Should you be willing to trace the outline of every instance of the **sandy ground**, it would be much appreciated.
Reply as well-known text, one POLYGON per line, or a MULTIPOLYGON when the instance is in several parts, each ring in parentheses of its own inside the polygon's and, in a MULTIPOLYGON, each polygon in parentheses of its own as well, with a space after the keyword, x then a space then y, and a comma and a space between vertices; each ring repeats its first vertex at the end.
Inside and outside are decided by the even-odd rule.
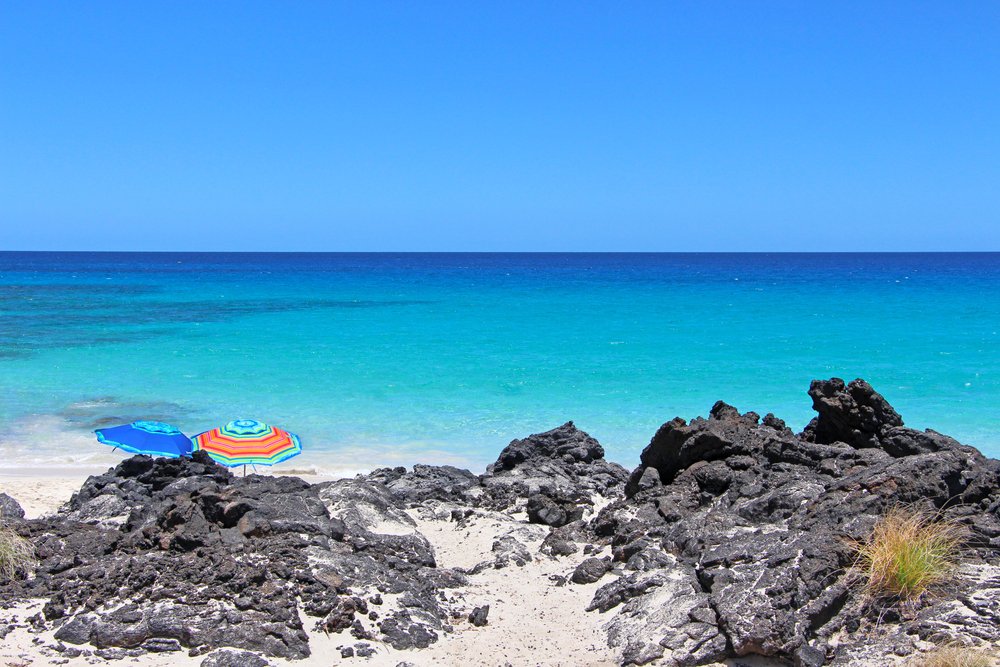
POLYGON ((61 504, 69 500, 73 493, 78 490, 87 477, 87 473, 76 476, 63 475, 55 476, 44 476, 13 473, 2 473, 0 477, 0 492, 8 494, 20 503, 28 518, 35 518, 56 511, 61 504))
MULTIPOLYGON (((340 647, 355 644, 348 635, 311 634, 312 657, 299 661, 272 660, 273 664, 313 667, 347 664, 393 667, 403 662, 413 665, 481 665, 600 666, 616 664, 612 652, 606 647, 601 626, 604 619, 596 612, 582 612, 599 584, 559 586, 551 577, 568 576, 583 555, 554 559, 538 554, 537 548, 546 530, 503 515, 489 514, 473 517, 462 526, 426 511, 410 511, 420 530, 433 545, 439 567, 470 566, 492 558, 491 547, 496 538, 511 534, 527 545, 534 559, 523 567, 490 568, 470 577, 470 586, 454 592, 464 609, 489 604, 488 626, 476 627, 462 619, 455 622, 455 631, 424 650, 398 651, 378 643, 375 657, 341 659, 340 647)), ((101 664, 104 659, 82 656, 68 659, 43 647, 55 643, 51 631, 35 633, 26 619, 40 611, 44 601, 32 601, 13 610, 17 627, 0 642, 0 667, 101 664)), ((86 479, 87 471, 76 475, 0 474, 0 490, 21 502, 29 519, 56 511, 86 479)), ((199 665, 204 658, 175 653, 124 659, 124 663, 149 667, 199 665)), ((306 477, 312 483, 323 479, 306 477)))

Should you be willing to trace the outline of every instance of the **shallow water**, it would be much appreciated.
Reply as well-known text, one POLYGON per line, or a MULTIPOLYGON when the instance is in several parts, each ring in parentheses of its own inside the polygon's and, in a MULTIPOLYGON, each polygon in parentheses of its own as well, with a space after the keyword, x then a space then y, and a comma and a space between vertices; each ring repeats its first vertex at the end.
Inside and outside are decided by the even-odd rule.
POLYGON ((910 426, 938 430, 1000 456, 1000 290, 1000 254, 280 254, 0 253, 0 456, 11 466, 103 464, 120 459, 92 440, 91 429, 141 418, 172 422, 191 435, 237 417, 256 417, 300 434, 307 452, 284 466, 345 472, 420 461, 482 467, 510 440, 572 420, 603 442, 611 458, 631 467, 657 427, 674 416, 703 416, 718 398, 745 410, 776 413, 797 430, 811 418, 808 380, 819 377, 866 378, 891 401, 910 426))

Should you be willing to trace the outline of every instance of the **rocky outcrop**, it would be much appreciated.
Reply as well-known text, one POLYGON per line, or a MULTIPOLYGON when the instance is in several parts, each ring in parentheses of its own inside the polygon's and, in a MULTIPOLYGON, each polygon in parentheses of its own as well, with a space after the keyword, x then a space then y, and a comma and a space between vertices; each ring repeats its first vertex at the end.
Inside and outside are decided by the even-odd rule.
POLYGON ((448 466, 415 465, 411 470, 400 467, 375 470, 365 478, 385 484, 395 500, 411 508, 431 499, 462 506, 504 512, 525 512, 532 523, 558 527, 580 520, 592 512, 595 498, 619 497, 628 477, 628 471, 618 464, 606 461, 601 443, 569 422, 552 430, 512 441, 482 475, 476 476, 468 471, 448 466))
POLYGON ((488 467, 482 479, 484 486, 491 488, 517 486, 523 498, 537 493, 557 494, 563 492, 593 494, 601 496, 615 495, 627 476, 627 471, 619 465, 605 460, 603 448, 595 438, 577 428, 573 422, 568 422, 552 430, 513 441, 502 450, 496 462, 488 467))
POLYGON ((482 492, 477 499, 478 506, 495 511, 525 511, 530 522, 558 528, 576 522, 593 513, 596 499, 618 497, 629 474, 622 466, 605 460, 603 447, 593 437, 577 428, 571 421, 552 430, 513 441, 502 450, 496 462, 490 465, 481 477, 482 492))
MULTIPOLYGON (((610 640, 621 645, 623 664, 644 664, 658 658, 669 664, 701 664, 728 657, 762 655, 791 661, 799 665, 852 664, 862 647, 885 641, 877 635, 893 630, 895 650, 913 651, 920 640, 940 633, 1000 641, 1000 630, 982 631, 999 601, 965 598, 964 616, 947 610, 943 600, 927 599, 918 618, 888 625, 864 596, 852 570, 855 553, 850 541, 864 539, 880 516, 897 504, 916 505, 964 523, 970 531, 969 563, 999 573, 1000 464, 938 433, 909 430, 886 400, 860 379, 848 384, 836 379, 813 382, 809 392, 820 415, 797 437, 778 418, 740 412, 723 402, 716 403, 707 419, 672 420, 658 429, 625 487, 627 498, 608 506, 590 525, 596 536, 610 538, 615 561, 632 573, 603 587, 591 607, 615 614, 608 626, 610 640), (699 613, 667 616, 663 610, 689 606, 699 613), (705 622, 719 631, 719 636, 703 634, 705 622), (695 647, 677 637, 703 637, 695 647)), ((958 582, 956 595, 977 587, 958 582)))
POLYGON ((423 649, 453 632, 453 622, 485 633, 496 625, 480 588, 474 603, 463 607, 462 591, 484 571, 513 579, 544 563, 558 571, 531 585, 563 586, 591 600, 578 610, 599 625, 621 664, 699 665, 756 656, 799 666, 897 664, 902 656, 947 640, 998 647, 1000 638, 1000 463, 937 432, 909 429, 892 406, 865 381, 814 381, 808 389, 818 416, 798 435, 772 414, 743 413, 720 400, 705 418, 670 420, 657 430, 632 473, 605 459, 602 446, 572 423, 510 443, 481 476, 448 465, 381 469, 354 479, 310 485, 296 478, 233 476, 201 455, 187 461, 132 457, 104 475, 91 477, 58 515, 25 522, 16 503, 0 495, 0 513, 34 544, 40 562, 34 578, 0 584, 0 598, 41 597, 49 601, 31 624, 52 627, 61 643, 94 646, 96 655, 121 657, 182 650, 196 656, 225 646, 251 652, 214 651, 203 664, 268 664, 264 657, 301 658, 309 654, 308 630, 343 635, 342 657, 370 657, 380 643, 398 650, 423 649), (946 595, 931 595, 906 605, 866 596, 854 570, 855 548, 887 510, 901 504, 932 511, 965 527, 968 542, 962 565, 946 595), (475 525, 489 524, 497 530, 458 568, 442 568, 425 521, 444 522, 473 541, 475 525))
POLYGON ((462 575, 435 568, 433 551, 383 485, 363 480, 344 480, 312 486, 296 478, 252 476, 237 478, 199 453, 192 459, 169 460, 135 456, 104 475, 91 477, 58 516, 22 523, 22 532, 33 541, 40 561, 35 578, 6 584, 4 596, 48 598, 43 621, 58 627, 55 637, 64 643, 156 651, 185 649, 194 654, 229 645, 273 657, 302 658, 310 655, 306 623, 366 639, 381 638, 395 646, 426 645, 448 627, 449 612, 440 604, 439 592, 462 581, 462 575), (376 620, 367 616, 367 600, 386 593, 401 603, 382 606, 376 620))

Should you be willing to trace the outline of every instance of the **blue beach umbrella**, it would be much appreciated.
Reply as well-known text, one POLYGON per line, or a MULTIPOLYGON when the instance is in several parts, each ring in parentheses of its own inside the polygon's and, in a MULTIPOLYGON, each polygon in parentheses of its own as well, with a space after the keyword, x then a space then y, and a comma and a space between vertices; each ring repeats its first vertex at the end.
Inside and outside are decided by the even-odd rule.
POLYGON ((95 430, 98 442, 136 454, 177 458, 183 456, 190 456, 192 452, 192 441, 177 428, 165 423, 153 421, 136 421, 129 424, 103 429, 95 430))

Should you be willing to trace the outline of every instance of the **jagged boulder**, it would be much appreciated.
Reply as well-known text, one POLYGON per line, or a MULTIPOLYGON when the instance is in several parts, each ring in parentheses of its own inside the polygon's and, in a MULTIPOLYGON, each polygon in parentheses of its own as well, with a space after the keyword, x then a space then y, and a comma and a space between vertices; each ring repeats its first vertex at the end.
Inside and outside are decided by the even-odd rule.
POLYGON ((395 500, 409 506, 415 506, 430 500, 442 501, 456 507, 479 507, 495 511, 526 510, 532 522, 553 526, 559 526, 579 519, 591 508, 595 497, 613 497, 619 494, 629 474, 621 465, 606 461, 601 443, 569 422, 552 430, 512 441, 482 475, 477 476, 468 471, 450 466, 415 465, 410 471, 402 467, 377 469, 364 478, 383 484, 395 500))
POLYGON ((4 493, 0 493, 0 523, 7 521, 24 519, 25 513, 22 507, 15 499, 4 493))
POLYGON ((546 432, 529 436, 527 438, 514 440, 502 450, 493 468, 494 472, 501 470, 513 470, 528 461, 537 460, 547 461, 558 460, 567 464, 593 462, 604 458, 604 450, 598 441, 585 432, 579 429, 570 421, 556 428, 546 432))
POLYGON ((604 459, 604 450, 597 440, 575 426, 574 422, 568 422, 552 430, 513 441, 501 452, 496 462, 490 465, 481 479, 483 493, 480 504, 491 509, 501 510, 519 506, 531 497, 542 496, 548 499, 535 498, 535 505, 541 510, 542 505, 557 506, 567 513, 566 517, 556 519, 556 523, 571 521, 592 504, 594 497, 613 497, 620 493, 629 473, 621 466, 604 459))
POLYGON ((809 393, 818 416, 809 423, 801 435, 803 440, 823 444, 842 442, 857 448, 878 448, 895 457, 953 449, 961 445, 953 439, 931 430, 922 432, 905 427, 902 418, 881 394, 877 393, 865 380, 857 379, 846 385, 839 377, 828 380, 816 380, 811 383, 809 393))
POLYGON ((816 380, 811 383, 808 393, 813 400, 813 407, 818 414, 806 432, 811 432, 813 441, 824 444, 841 441, 856 447, 878 447, 881 433, 886 429, 903 425, 903 420, 887 401, 864 380, 858 378, 847 385, 839 377, 828 380, 816 380))

